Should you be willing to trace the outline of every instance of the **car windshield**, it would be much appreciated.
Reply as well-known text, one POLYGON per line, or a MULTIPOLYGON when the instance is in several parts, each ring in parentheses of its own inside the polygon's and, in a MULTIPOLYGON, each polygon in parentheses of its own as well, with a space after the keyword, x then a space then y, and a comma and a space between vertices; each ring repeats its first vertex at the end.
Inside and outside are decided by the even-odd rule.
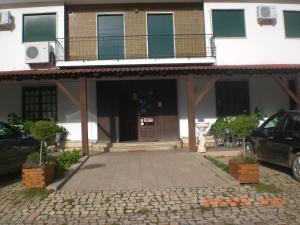
POLYGON ((262 129, 266 132, 269 133, 275 131, 276 131, 276 128, 277 130, 279 126, 284 117, 284 115, 280 113, 281 114, 277 114, 273 116, 262 125, 262 129))

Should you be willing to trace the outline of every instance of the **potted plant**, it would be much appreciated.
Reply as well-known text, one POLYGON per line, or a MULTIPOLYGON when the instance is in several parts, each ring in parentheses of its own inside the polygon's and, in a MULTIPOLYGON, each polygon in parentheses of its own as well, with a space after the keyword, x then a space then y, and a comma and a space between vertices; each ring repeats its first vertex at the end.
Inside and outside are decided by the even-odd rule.
POLYGON ((57 125, 56 134, 55 142, 60 143, 66 140, 69 133, 67 129, 64 127, 60 125, 57 125))
POLYGON ((250 136, 254 128, 257 127, 258 123, 256 113, 251 115, 240 115, 235 118, 229 125, 229 129, 231 134, 236 137, 241 138, 243 143, 243 152, 238 156, 234 158, 229 161, 229 173, 234 177, 240 181, 240 183, 257 183, 259 179, 259 167, 255 156, 251 154, 246 155, 245 141, 246 137, 250 136))
POLYGON ((23 166, 22 173, 23 180, 23 184, 25 188, 44 188, 53 181, 55 172, 55 165, 50 161, 46 150, 46 146, 54 142, 57 128, 55 121, 39 121, 35 122, 31 130, 32 136, 36 139, 40 141, 40 149, 39 153, 34 153, 29 156, 23 166))
POLYGON ((235 157, 229 161, 229 174, 238 180, 239 180, 241 184, 256 183, 259 181, 259 167, 256 159, 254 155, 246 155, 242 154, 236 157, 235 157))

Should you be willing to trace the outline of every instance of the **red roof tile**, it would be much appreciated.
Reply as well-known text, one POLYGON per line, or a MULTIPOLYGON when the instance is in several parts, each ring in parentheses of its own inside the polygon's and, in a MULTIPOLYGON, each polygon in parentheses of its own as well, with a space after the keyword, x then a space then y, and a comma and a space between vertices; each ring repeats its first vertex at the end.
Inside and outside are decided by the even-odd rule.
MULTIPOLYGON (((195 72, 220 72, 249 71, 266 71, 268 70, 281 71, 295 70, 300 72, 300 64, 271 64, 269 65, 227 65, 213 66, 191 65, 169 66, 137 66, 115 67, 106 67, 84 68, 55 69, 41 70, 28 70, 6 71, 0 71, 0 78, 8 78, 11 76, 16 76, 20 79, 24 78, 28 76, 33 76, 37 78, 36 76, 41 76, 40 78, 48 77, 47 75, 81 75, 97 73, 97 74, 120 73, 135 73, 139 72, 141 73, 145 72, 149 73, 154 72, 172 72, 176 71, 195 72)), ((63 77, 68 78, 67 76, 63 77)))

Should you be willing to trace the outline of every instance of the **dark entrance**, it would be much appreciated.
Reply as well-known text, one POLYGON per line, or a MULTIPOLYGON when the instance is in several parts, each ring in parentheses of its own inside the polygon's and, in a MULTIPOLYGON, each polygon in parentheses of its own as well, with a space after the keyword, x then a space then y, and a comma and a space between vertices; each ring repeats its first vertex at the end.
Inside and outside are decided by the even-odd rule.
POLYGON ((121 141, 147 141, 170 140, 178 139, 177 95, 177 91, 176 80, 165 80, 153 81, 130 81, 100 82, 97 83, 98 107, 98 135, 100 141, 118 142, 121 141))

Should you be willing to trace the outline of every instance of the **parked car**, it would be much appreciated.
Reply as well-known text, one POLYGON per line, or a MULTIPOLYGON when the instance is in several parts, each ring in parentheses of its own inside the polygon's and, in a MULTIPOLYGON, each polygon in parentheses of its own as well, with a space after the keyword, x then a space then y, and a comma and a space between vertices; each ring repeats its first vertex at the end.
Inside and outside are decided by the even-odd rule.
POLYGON ((0 175, 8 174, 22 169, 22 166, 26 159, 29 154, 35 151, 38 151, 40 146, 39 142, 32 138, 28 137, 23 137, 17 130, 5 123, 0 122, 0 175))
POLYGON ((292 172, 295 179, 300 182, 300 111, 296 110, 295 111, 281 112, 275 114, 268 119, 258 128, 254 130, 251 136, 248 140, 249 146, 252 151, 257 155, 257 159, 259 160, 268 162, 282 166, 288 167, 292 169, 292 172))

